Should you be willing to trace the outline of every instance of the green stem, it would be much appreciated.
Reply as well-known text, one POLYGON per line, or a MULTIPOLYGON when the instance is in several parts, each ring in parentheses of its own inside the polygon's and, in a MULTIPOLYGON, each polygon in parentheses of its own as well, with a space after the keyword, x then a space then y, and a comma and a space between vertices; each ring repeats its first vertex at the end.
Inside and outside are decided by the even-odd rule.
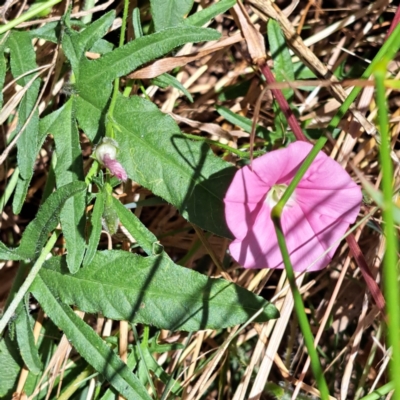
POLYGON ((57 400, 67 400, 71 398, 74 394, 75 392, 81 388, 81 386, 87 379, 89 377, 93 374, 94 370, 92 366, 87 366, 69 385, 60 395, 57 400))
POLYGON ((304 307, 300 292, 297 286, 295 277, 285 239, 281 225, 281 216, 285 205, 294 191, 296 187, 315 158, 326 142, 326 138, 320 138, 315 145, 302 164, 280 200, 271 211, 271 217, 273 221, 286 272, 294 299, 294 306, 299 323, 310 358, 311 362, 311 367, 323 400, 329 399, 329 392, 328 388, 314 343, 314 339, 304 307))
POLYGON ((126 86, 123 92, 123 96, 125 97, 129 97, 130 94, 135 83, 135 80, 133 79, 129 79, 126 84, 126 86))
MULTIPOLYGON (((106 120, 106 136, 113 138, 115 137, 113 128, 114 124, 113 115, 119 91, 119 78, 115 78, 114 83, 113 92, 109 108, 107 113, 106 120)), ((124 6, 122 22, 120 34, 119 47, 121 47, 124 45, 128 14, 129 6, 129 0, 124 0, 124 6)))
MULTIPOLYGON (((385 56, 389 59, 393 59, 398 50, 400 46, 400 25, 399 23, 387 40, 384 43, 374 58, 362 75, 360 79, 368 79, 371 75, 376 67, 377 63, 385 56)), ((329 124, 328 128, 331 132, 337 127, 339 123, 350 107, 362 89, 362 87, 356 86, 351 92, 341 106, 338 111, 329 124)))
POLYGON ((49 1, 38 6, 33 8, 34 9, 29 10, 25 13, 2 26, 0 26, 0 35, 8 31, 22 23, 27 21, 31 19, 45 10, 61 2, 63 0, 49 0, 49 1))
POLYGON ((13 299, 10 304, 0 321, 0 334, 1 334, 14 314, 19 304, 29 289, 32 283, 39 272, 40 269, 45 261, 47 256, 50 252, 55 244, 60 233, 59 231, 55 231, 52 235, 43 249, 39 257, 33 266, 28 275, 13 299))
POLYGON ((381 398, 386 395, 395 388, 395 382, 391 381, 369 394, 360 399, 361 400, 377 400, 381 398))
POLYGON ((398 276, 398 261, 397 257, 398 247, 398 242, 395 225, 394 217, 393 190, 392 186, 393 182, 393 168, 390 155, 391 143, 389 131, 389 124, 384 81, 386 73, 387 60, 383 59, 376 67, 374 74, 376 85, 376 95, 378 110, 378 116, 381 138, 380 157, 382 172, 383 207, 384 231, 386 239, 386 250, 384 258, 384 282, 387 312, 388 316, 388 341, 392 349, 392 354, 390 375, 394 383, 395 392, 393 398, 396 400, 400 400, 400 343, 399 339, 400 325, 400 317, 399 308, 400 300, 398 276))
MULTIPOLYGON (((83 10, 86 11, 90 10, 90 9, 94 8, 95 4, 95 0, 85 0, 83 10)), ((92 18, 93 14, 89 13, 91 14, 86 15, 81 18, 81 21, 85 24, 89 24, 92 20, 92 18)))
MULTIPOLYGON (((220 142, 205 138, 204 137, 190 134, 183 133, 184 136, 190 139, 199 141, 203 141, 208 144, 217 146, 218 147, 237 155, 242 158, 249 159, 250 157, 250 153, 238 150, 231 147, 220 142)), ((261 155, 266 153, 263 151, 255 151, 252 156, 256 156, 261 155)))
POLYGON ((271 216, 280 219, 283 209, 285 205, 292 195, 295 189, 321 149, 322 149, 328 139, 324 137, 320 137, 302 164, 291 182, 285 191, 280 200, 271 211, 271 216))

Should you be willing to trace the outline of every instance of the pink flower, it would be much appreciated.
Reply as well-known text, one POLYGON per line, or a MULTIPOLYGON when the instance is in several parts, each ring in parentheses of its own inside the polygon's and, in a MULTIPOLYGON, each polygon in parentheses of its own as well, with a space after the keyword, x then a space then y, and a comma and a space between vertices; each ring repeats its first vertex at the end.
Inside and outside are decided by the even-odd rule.
POLYGON ((94 151, 94 157, 102 164, 115 176, 119 179, 123 181, 127 181, 127 174, 125 170, 121 164, 116 160, 116 156, 118 151, 118 145, 116 141, 108 137, 104 137, 99 145, 97 145, 94 151))
MULTIPOLYGON (((294 271, 319 271, 328 265, 349 225, 354 222, 359 212, 362 199, 361 189, 341 166, 325 154, 320 152, 300 182, 291 198, 286 205, 282 214, 281 223, 294 271), (322 256, 329 247, 330 249, 326 255, 322 256)), ((252 164, 253 171, 247 166, 237 171, 224 199, 226 221, 235 239, 230 246, 230 253, 239 264, 246 268, 284 268, 282 258, 270 213, 272 208, 277 202, 312 148, 309 143, 299 141, 291 144, 287 148, 273 151, 254 160, 252 164)))

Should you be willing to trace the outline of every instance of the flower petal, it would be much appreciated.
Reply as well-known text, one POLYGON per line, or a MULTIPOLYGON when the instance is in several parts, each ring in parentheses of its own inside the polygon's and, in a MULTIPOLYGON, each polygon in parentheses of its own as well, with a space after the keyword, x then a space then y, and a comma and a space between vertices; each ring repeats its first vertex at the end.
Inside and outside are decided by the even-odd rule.
MULTIPOLYGON (((333 258, 334 254, 342 239, 349 227, 349 222, 344 220, 339 219, 323 215, 312 214, 307 217, 309 223, 315 233, 318 240, 324 251, 330 249, 327 255, 331 258, 333 258)), ((314 265, 310 270, 316 270, 314 265)))
POLYGON ((253 225, 266 194, 270 188, 263 183, 258 176, 247 167, 244 167, 236 173, 232 182, 224 198, 225 208, 225 215, 227 224, 231 232, 236 238, 241 239, 245 237, 249 228, 253 225))
POLYGON ((354 222, 360 210, 362 195, 360 188, 356 186, 335 190, 326 190, 297 188, 295 192, 296 196, 296 201, 300 206, 306 215, 313 214, 320 215, 324 215, 346 221, 350 224, 354 222))
POLYGON ((127 180, 127 174, 125 170, 121 164, 116 160, 115 159, 111 159, 108 154, 105 154, 103 160, 104 165, 110 170, 110 172, 120 180, 125 181, 127 180))
POLYGON ((276 184, 282 184, 280 183, 288 184, 293 178, 299 167, 312 149, 312 145, 305 142, 296 142, 289 144, 287 148, 272 151, 254 160, 252 165, 253 170, 266 185, 270 187, 276 184))
POLYGON ((287 246, 294 271, 301 272, 306 271, 315 271, 325 268, 331 260, 330 254, 322 256, 327 248, 319 239, 318 233, 326 232, 324 238, 328 238, 330 231, 326 225, 319 225, 319 231, 315 232, 312 226, 299 206, 295 206, 283 213, 281 220, 282 228, 285 237, 287 246))
POLYGON ((246 166, 237 171, 225 195, 224 201, 227 202, 256 204, 265 199, 266 194, 272 185, 266 185, 255 172, 252 171, 249 166, 246 166))
POLYGON ((249 225, 247 233, 241 240, 238 238, 232 242, 229 248, 232 256, 237 262, 245 268, 271 268, 270 258, 269 256, 278 250, 278 255, 280 255, 279 249, 277 246, 277 242, 276 235, 273 223, 270 217, 270 208, 265 204, 261 202, 261 207, 258 211, 257 217, 252 225, 249 225), (269 257, 265 257, 267 253, 269 257))
MULTIPOLYGON (((294 271, 315 271, 327 267, 350 223, 354 222, 359 212, 362 197, 360 189, 346 172, 337 162, 320 152, 297 187, 291 204, 286 206, 281 217, 281 223, 294 271)), ((296 142, 283 149, 266 154, 253 162, 253 173, 248 166, 237 172, 225 198, 225 208, 228 225, 236 239, 230 244, 230 251, 233 258, 245 268, 283 268, 283 262, 270 212, 270 207, 264 202, 268 192, 275 184, 289 184, 299 167, 312 149, 310 144, 303 142, 296 142)))
POLYGON ((360 187, 353 181, 349 175, 337 162, 320 152, 317 157, 308 170, 296 189, 296 200, 301 207, 305 214, 319 214, 342 219, 350 223, 354 222, 359 212, 362 199, 362 193, 360 187))

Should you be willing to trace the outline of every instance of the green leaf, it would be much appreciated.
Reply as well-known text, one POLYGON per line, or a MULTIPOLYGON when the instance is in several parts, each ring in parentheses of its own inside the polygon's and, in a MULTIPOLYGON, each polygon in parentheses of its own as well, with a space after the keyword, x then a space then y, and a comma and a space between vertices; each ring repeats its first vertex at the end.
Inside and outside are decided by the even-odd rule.
POLYGON ((58 21, 53 21, 55 22, 51 22, 47 23, 40 27, 29 31, 28 32, 31 38, 40 38, 54 43, 58 43, 58 30, 60 27, 60 22, 58 21))
MULTIPOLYGON (((274 70, 276 81, 281 82, 293 81, 295 79, 293 66, 289 50, 286 43, 283 33, 278 23, 270 18, 268 25, 268 38, 271 52, 274 63, 274 70)), ((278 137, 283 138, 287 137, 287 132, 288 122, 277 102, 275 100, 273 103, 275 131, 278 137)), ((286 99, 290 101, 294 94, 293 89, 288 88, 281 90, 286 99)))
POLYGON ((251 81, 253 80, 247 80, 231 85, 227 86, 222 89, 221 90, 218 96, 218 101, 220 102, 224 102, 230 100, 235 100, 239 98, 240 97, 246 96, 251 86, 251 81))
MULTIPOLYGON (((135 351, 132 351, 129 355, 127 361, 128 369, 133 370, 136 366, 139 360, 137 356, 135 351)), ((101 400, 114 400, 116 399, 116 395, 118 394, 115 389, 111 387, 104 394, 101 398, 101 400)))
MULTIPOLYGON (((19 177, 13 202, 13 213, 18 214, 21 209, 26 196, 30 181, 33 175, 33 169, 38 151, 39 117, 38 112, 36 109, 20 137, 17 144, 18 150, 18 155, 19 177)), ((11 59, 11 69, 12 75, 16 78, 28 72, 37 68, 36 59, 36 55, 29 34, 26 32, 13 31, 7 42, 10 49, 11 59)), ((23 128, 32 112, 36 102, 40 85, 40 80, 38 77, 31 85, 22 99, 18 109, 18 121, 16 129, 17 134, 23 128)), ((24 86, 28 84, 32 77, 31 73, 17 80, 18 85, 24 86)))
MULTIPOLYGON (((39 128, 38 149, 40 149, 43 143, 46 138, 47 134, 51 134, 56 130, 59 123, 59 118, 65 111, 63 106, 40 120, 39 124, 39 128)), ((46 200, 48 196, 53 190, 55 186, 54 182, 55 180, 54 167, 56 164, 57 154, 55 151, 52 156, 52 161, 47 180, 44 192, 42 199, 42 202, 46 200)), ((62 133, 62 126, 61 131, 62 133)))
POLYGON ((17 310, 17 314, 18 316, 15 322, 16 331, 19 350, 27 368, 34 374, 36 375, 40 373, 42 368, 42 364, 39 357, 38 350, 36 346, 32 328, 32 317, 29 315, 25 304, 21 302, 17 310))
POLYGON ((135 7, 132 13, 132 26, 133 24, 134 34, 136 39, 141 37, 143 36, 143 32, 141 24, 140 13, 140 9, 137 7, 135 7))
POLYGON ((93 83, 106 81, 110 82, 116 78, 127 74, 147 62, 153 60, 166 54, 175 48, 184 44, 205 41, 216 40, 220 38, 219 32, 211 29, 186 26, 166 29, 164 31, 145 36, 132 41, 121 47, 120 47, 98 59, 90 61, 84 59, 80 65, 82 76, 79 78, 85 87, 93 83))
POLYGON ((70 22, 66 16, 64 33, 62 39, 62 46, 65 54, 70 63, 76 79, 79 75, 79 64, 82 59, 85 59, 84 55, 85 51, 89 50, 95 43, 98 40, 106 34, 115 17, 115 11, 110 11, 99 19, 89 25, 79 33, 69 27, 70 22))
MULTIPOLYGON (((274 69, 276 81, 281 82, 294 81, 294 70, 289 50, 283 33, 278 23, 271 18, 268 22, 268 39, 271 53, 274 63, 274 69)), ((292 98, 294 93, 293 89, 281 89, 286 99, 292 98)))
MULTIPOLYGON (((251 133, 252 124, 252 120, 243 116, 237 114, 233 112, 229 109, 225 107, 221 106, 216 106, 216 111, 229 122, 240 127, 247 133, 251 133)), ((271 137, 274 133, 269 131, 268 129, 262 126, 257 125, 256 130, 256 135, 262 137, 266 139, 271 137)))
MULTIPOLYGON (((303 64, 302 62, 296 62, 298 63, 293 63, 294 74, 296 80, 308 80, 317 79, 317 77, 311 69, 303 64)), ((311 91, 315 89, 315 86, 302 86, 298 88, 305 91, 311 91)))
POLYGON ((102 55, 110 52, 113 51, 114 47, 115 47, 114 44, 111 43, 103 39, 98 39, 90 49, 91 52, 98 53, 102 55))
MULTIPOLYGON (((59 329, 55 326, 51 320, 46 317, 44 320, 36 345, 38 348, 41 361, 47 363, 54 354, 58 347, 59 340, 61 340, 62 334, 59 329)), ((83 359, 80 358, 75 361, 70 360, 69 367, 65 369, 64 373, 57 376, 53 376, 54 381, 52 395, 48 398, 54 399, 58 390, 60 379, 62 382, 62 386, 65 387, 71 382, 72 376, 77 376, 79 373, 87 364, 83 359)), ((34 391, 38 386, 43 376, 43 368, 42 373, 36 375, 29 373, 24 387, 24 391, 28 397, 32 395, 34 391)), ((49 387, 45 385, 41 385, 42 390, 33 398, 36 400, 44 400, 49 394, 49 387)))
POLYGON ((89 241, 87 249, 83 263, 84 266, 90 264, 96 252, 100 238, 101 234, 102 226, 102 217, 104 210, 105 200, 105 196, 101 191, 97 195, 95 203, 91 217, 91 221, 92 229, 90 234, 89 241))
POLYGON ((2 108, 3 102, 3 94, 2 92, 4 84, 6 71, 7 65, 6 66, 6 61, 4 55, 5 42, 3 45, 0 45, 0 109, 2 108))
POLYGON ((61 329, 78 352, 94 369, 100 373, 127 399, 138 399, 149 400, 151 399, 146 390, 140 383, 137 378, 105 342, 81 319, 66 305, 58 302, 44 281, 38 276, 35 280, 32 286, 32 293, 39 302, 50 319, 61 329))
POLYGON ((200 329, 219 329, 244 323, 263 306, 264 310, 256 320, 260 322, 279 316, 276 308, 261 298, 239 286, 221 279, 212 279, 192 270, 176 265, 165 255, 143 257, 123 251, 98 252, 91 263, 73 275, 67 273, 65 257, 55 257, 47 261, 38 274, 54 296, 67 304, 75 305, 82 311, 93 313, 101 313, 108 318, 152 325, 162 329, 175 330, 196 331, 200 329))
MULTIPOLYGON (((55 168, 55 172, 57 187, 61 187, 69 183, 84 180, 83 166, 83 162, 79 139, 79 134, 73 114, 73 99, 70 99, 63 107, 57 118, 50 127, 55 140, 57 161, 55 168)), ((85 210, 86 204, 84 191, 68 199, 63 207, 60 215, 60 219, 67 250, 67 261, 71 273, 76 272, 79 268, 83 259, 86 245, 84 234, 85 226, 85 210)))
POLYGON ((152 80, 152 84, 156 85, 162 88, 167 88, 165 87, 171 86, 183 92, 190 102, 193 102, 193 99, 190 93, 176 78, 171 75, 167 73, 163 73, 165 74, 160 75, 152 80))
POLYGON ((15 342, 12 342, 10 338, 7 335, 4 339, 0 340, 0 377, 1 375, 0 384, 0 397, 3 399, 12 399, 13 389, 17 382, 18 377, 23 363, 16 347, 15 342))
POLYGON ((128 74, 143 64, 166 54, 175 48, 186 43, 213 40, 219 39, 220 34, 215 30, 184 26, 170 28, 157 33, 139 38, 95 60, 90 61, 83 59, 79 66, 79 75, 77 79, 76 88, 78 95, 76 99, 76 115, 81 127, 92 141, 99 138, 99 132, 104 129, 102 118, 105 114, 112 88, 112 81, 116 78, 128 74))
POLYGON ((45 116, 44 118, 40 119, 39 128, 39 137, 42 142, 50 132, 51 135, 53 133, 53 129, 57 129, 58 120, 60 116, 64 111, 64 109, 65 105, 53 112, 45 116))
POLYGON ((75 75, 77 75, 79 71, 79 62, 82 56, 75 47, 75 43, 79 34, 75 31, 65 27, 61 42, 63 51, 68 60, 75 75))
POLYGON ((277 101, 275 100, 274 99, 272 106, 274 114, 274 124, 276 135, 280 138, 285 138, 287 132, 288 124, 287 120, 280 107, 277 101))
POLYGON ((180 383, 174 379, 168 374, 164 370, 157 362, 154 358, 150 351, 148 347, 143 346, 142 350, 143 358, 143 362, 145 363, 148 370, 153 372, 155 376, 157 376, 165 385, 169 385, 169 391, 177 396, 182 389, 180 383))
MULTIPOLYGON (((16 78, 25 73, 33 69, 37 68, 36 59, 36 55, 28 32, 20 31, 13 31, 7 41, 7 45, 10 49, 11 59, 11 63, 10 61, 12 75, 16 78)), ((33 72, 18 79, 17 82, 20 86, 25 86, 36 72, 33 72)))
POLYGON ((158 244, 158 240, 154 234, 148 230, 136 216, 136 215, 122 205, 122 203, 117 199, 113 197, 113 206, 116 211, 119 218, 122 224, 129 232, 138 243, 148 255, 154 255, 156 250, 158 249, 157 255, 162 250, 162 246, 158 244))
POLYGON ((57 189, 57 190, 50 195, 40 208, 35 219, 28 225, 23 234, 20 245, 16 251, 20 254, 22 259, 34 259, 39 255, 46 241, 47 241, 48 233, 55 229, 58 223, 59 215, 64 203, 72 196, 85 190, 87 186, 82 182, 73 182, 57 189))
POLYGON ((18 251, 18 249, 11 249, 6 246, 5 245, 4 243, 0 242, 0 260, 12 260, 16 261, 24 259, 24 258, 18 251))
POLYGON ((16 187, 14 193, 13 202, 12 207, 13 205, 13 211, 15 214, 19 214, 21 210, 25 200, 29 187, 31 179, 24 179, 20 176, 18 176, 18 179, 16 187))
POLYGON ((87 50, 88 50, 106 34, 111 26, 115 18, 115 11, 113 10, 105 14, 100 18, 94 22, 89 25, 76 36, 75 43, 75 48, 78 53, 79 57, 82 57, 87 50))
POLYGON ((186 219, 202 228, 224 237, 232 237, 226 225, 224 214, 223 198, 236 170, 232 165, 220 159, 213 154, 207 144, 188 140, 181 133, 178 127, 171 117, 162 113, 154 104, 142 98, 136 97, 129 99, 119 96, 114 114, 117 129, 115 133, 117 141, 120 147, 119 159, 125 168, 129 177, 133 180, 174 205, 186 219))
POLYGON ((184 19, 184 23, 188 25, 195 26, 202 26, 212 19, 218 15, 223 13, 232 7, 236 4, 236 0, 222 0, 211 5, 206 8, 199 11, 189 16, 188 18, 184 19))
POLYGON ((156 31, 160 31, 164 29, 176 26, 183 23, 185 16, 189 13, 192 8, 193 4, 193 0, 150 0, 151 10, 152 15, 155 28, 156 31))

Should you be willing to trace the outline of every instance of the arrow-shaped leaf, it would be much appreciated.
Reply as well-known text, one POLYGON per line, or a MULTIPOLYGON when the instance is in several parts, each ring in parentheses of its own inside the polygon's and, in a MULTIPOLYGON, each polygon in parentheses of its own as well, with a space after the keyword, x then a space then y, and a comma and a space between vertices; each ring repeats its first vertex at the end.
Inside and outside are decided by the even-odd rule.
POLYGON ((237 285, 221 279, 212 279, 192 270, 174 264, 166 255, 143 257, 122 251, 106 251, 97 253, 91 264, 80 270, 74 275, 68 274, 64 257, 53 258, 45 263, 40 272, 40 277, 55 297, 70 305, 75 305, 81 310, 93 313, 102 313, 105 317, 118 320, 127 320, 156 326, 163 329, 193 331, 201 329, 218 329, 244 323, 260 309, 264 308, 263 312, 257 317, 257 321, 266 321, 279 315, 276 308, 260 297, 237 285))
POLYGON ((184 217, 202 228, 224 237, 232 237, 226 225, 224 214, 223 198, 236 170, 232 165, 222 160, 214 155, 207 144, 192 141, 183 137, 176 123, 168 116, 162 113, 153 103, 138 97, 127 99, 121 96, 118 100, 114 115, 117 127, 115 134, 120 147, 119 159, 125 168, 129 177, 177 207, 184 217))
POLYGON ((34 282, 31 288, 33 294, 39 302, 48 316, 65 334, 70 342, 87 362, 100 373, 127 399, 138 399, 149 400, 151 399, 144 387, 137 378, 105 342, 81 319, 73 312, 69 306, 58 302, 44 281, 38 276, 34 282))

